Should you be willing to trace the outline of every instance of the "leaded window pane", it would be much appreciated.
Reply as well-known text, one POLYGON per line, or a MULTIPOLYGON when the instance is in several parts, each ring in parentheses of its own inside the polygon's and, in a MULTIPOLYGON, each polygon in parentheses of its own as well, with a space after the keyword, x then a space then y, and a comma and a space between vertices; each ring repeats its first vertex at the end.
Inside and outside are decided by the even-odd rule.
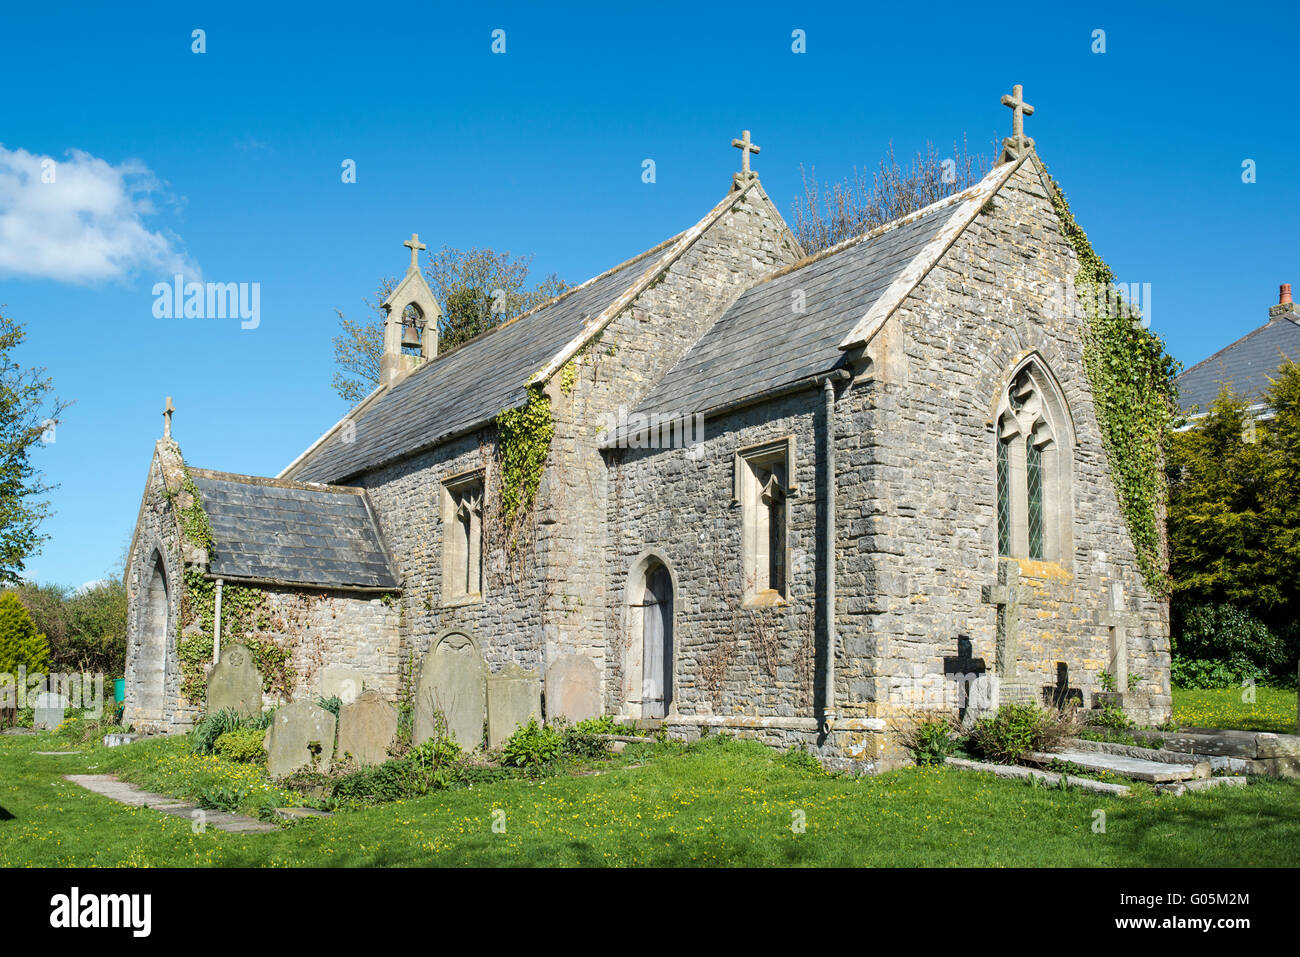
POLYGON ((1042 451, 1031 442, 1027 444, 1026 455, 1028 504, 1028 534, 1030 559, 1042 560, 1044 556, 1043 489, 1042 466, 1042 451))
POLYGON ((1008 442, 998 440, 996 461, 997 481, 997 518, 998 550, 1000 556, 1011 556, 1011 529, 1008 442))

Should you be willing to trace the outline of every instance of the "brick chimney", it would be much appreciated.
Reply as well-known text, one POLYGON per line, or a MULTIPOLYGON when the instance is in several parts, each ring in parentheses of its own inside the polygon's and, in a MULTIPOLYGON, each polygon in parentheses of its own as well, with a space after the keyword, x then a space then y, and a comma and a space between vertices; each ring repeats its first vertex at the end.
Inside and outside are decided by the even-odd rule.
POLYGON ((1271 306, 1269 310, 1269 319, 1271 321, 1284 315, 1295 312, 1295 307, 1293 303, 1291 287, 1291 283, 1285 283, 1280 285, 1279 296, 1279 300, 1277 304, 1271 306))

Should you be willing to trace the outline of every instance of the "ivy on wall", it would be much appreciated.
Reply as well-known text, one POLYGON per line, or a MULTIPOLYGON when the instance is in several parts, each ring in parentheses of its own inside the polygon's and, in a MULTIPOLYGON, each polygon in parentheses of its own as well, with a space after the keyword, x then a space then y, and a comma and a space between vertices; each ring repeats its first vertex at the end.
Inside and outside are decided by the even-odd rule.
MULTIPOLYGON (((501 411, 496 418, 499 440, 499 457, 501 521, 506 529, 517 529, 522 515, 535 501, 554 431, 550 399, 542 389, 531 389, 525 405, 501 411)), ((517 544, 517 534, 511 534, 512 544, 517 544)))
MULTIPOLYGON (((289 698, 297 676, 292 663, 293 649, 265 634, 271 621, 266 592, 258 588, 227 583, 222 588, 221 636, 223 641, 243 644, 248 648, 262 676, 264 691, 289 698)), ((178 619, 177 654, 181 669, 181 692, 186 701, 202 706, 207 690, 207 667, 212 660, 215 648, 216 584, 197 567, 189 566, 183 570, 180 613, 178 619)), ((214 546, 213 529, 202 503, 200 492, 186 470, 179 496, 171 497, 184 539, 211 556, 214 546)))
POLYGON ((1063 190, 1052 180, 1052 201, 1060 220, 1062 234, 1073 248, 1081 266, 1074 284, 1085 315, 1084 363, 1120 506, 1137 553, 1137 561, 1147 587, 1158 598, 1167 598, 1171 591, 1164 520, 1168 489, 1164 468, 1166 452, 1179 411, 1174 377, 1180 369, 1177 361, 1166 352, 1163 340, 1140 322, 1137 310, 1118 299, 1112 290, 1115 275, 1097 253, 1072 215, 1063 190))

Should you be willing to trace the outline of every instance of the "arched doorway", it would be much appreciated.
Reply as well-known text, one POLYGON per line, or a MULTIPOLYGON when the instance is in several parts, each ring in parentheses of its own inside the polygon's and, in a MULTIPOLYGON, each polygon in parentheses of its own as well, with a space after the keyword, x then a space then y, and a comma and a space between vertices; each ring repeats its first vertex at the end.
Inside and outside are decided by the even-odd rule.
POLYGON ((629 716, 639 718, 661 718, 667 715, 673 699, 674 643, 674 583, 667 566, 655 556, 647 555, 634 564, 629 574, 627 591, 629 611, 624 673, 625 709, 629 716))
POLYGON ((166 577, 161 556, 155 552, 146 580, 144 599, 140 624, 141 632, 139 650, 136 660, 136 715, 146 720, 161 720, 165 693, 169 607, 166 577))

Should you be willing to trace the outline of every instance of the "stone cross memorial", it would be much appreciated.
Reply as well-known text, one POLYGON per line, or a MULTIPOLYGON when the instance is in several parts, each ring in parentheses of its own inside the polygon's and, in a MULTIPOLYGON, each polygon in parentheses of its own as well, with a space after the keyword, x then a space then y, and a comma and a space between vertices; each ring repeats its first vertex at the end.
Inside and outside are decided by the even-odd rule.
POLYGON ((983 602, 994 604, 997 608, 996 633, 996 670, 1002 681, 1014 681, 1016 674, 1016 660, 1020 594, 1019 585, 1019 564, 1014 558, 998 561, 996 585, 982 587, 983 602))

